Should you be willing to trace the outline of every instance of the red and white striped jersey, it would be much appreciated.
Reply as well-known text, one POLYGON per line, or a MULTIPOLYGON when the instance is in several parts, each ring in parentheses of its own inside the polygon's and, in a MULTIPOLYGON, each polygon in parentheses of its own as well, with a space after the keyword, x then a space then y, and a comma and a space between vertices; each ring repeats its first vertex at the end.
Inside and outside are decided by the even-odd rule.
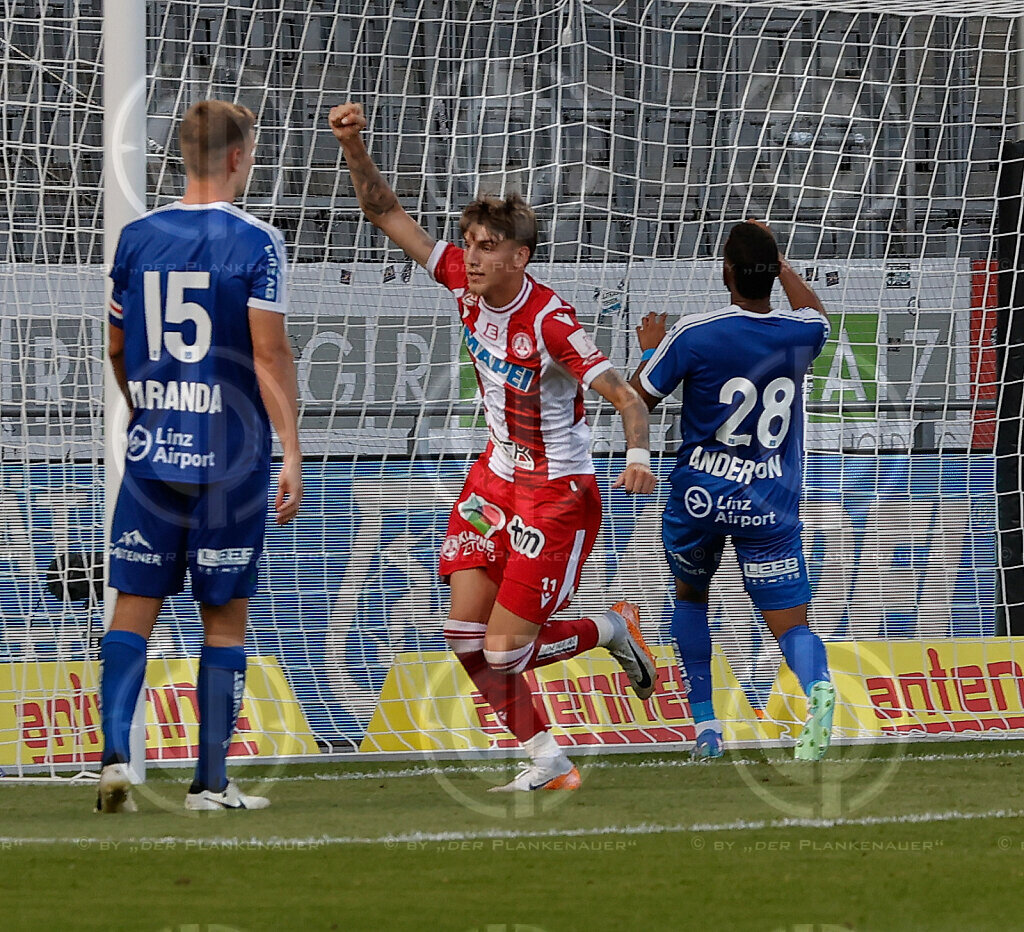
POLYGON ((508 481, 530 477, 541 480, 595 472, 590 453, 590 432, 584 416, 583 390, 612 365, 577 321, 574 310, 553 291, 526 274, 520 294, 505 308, 492 308, 469 291, 463 251, 448 242, 437 242, 426 267, 433 277, 452 292, 458 301, 465 342, 473 360, 491 440, 484 455, 493 473, 508 481))

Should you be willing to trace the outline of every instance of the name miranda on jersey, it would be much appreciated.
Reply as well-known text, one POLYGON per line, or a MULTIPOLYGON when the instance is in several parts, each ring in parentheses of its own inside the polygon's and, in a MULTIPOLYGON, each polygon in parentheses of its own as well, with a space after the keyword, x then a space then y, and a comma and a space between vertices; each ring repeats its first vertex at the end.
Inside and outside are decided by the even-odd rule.
POLYGON ((154 380, 129 381, 129 391, 133 405, 136 409, 186 411, 200 413, 217 413, 223 410, 220 385, 216 384, 211 386, 201 382, 170 381, 166 383, 154 380))
POLYGON ((705 451, 701 445, 696 445, 689 458, 688 465, 693 469, 740 484, 748 484, 754 478, 780 478, 783 472, 780 454, 773 454, 766 462, 758 462, 731 455, 723 451, 705 451))

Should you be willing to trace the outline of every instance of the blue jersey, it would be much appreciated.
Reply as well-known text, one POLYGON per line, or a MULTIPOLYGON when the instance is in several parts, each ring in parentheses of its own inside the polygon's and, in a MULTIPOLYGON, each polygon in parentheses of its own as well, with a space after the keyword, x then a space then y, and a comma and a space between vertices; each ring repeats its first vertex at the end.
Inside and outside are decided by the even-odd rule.
POLYGON ((131 400, 126 469, 138 477, 189 484, 207 484, 269 470, 271 435, 255 372, 248 311, 251 307, 285 314, 287 301, 285 248, 279 231, 226 202, 199 205, 171 204, 140 217, 122 230, 111 272, 113 283, 110 323, 124 330, 124 359, 131 400))
POLYGON ((802 384, 812 362, 821 351, 830 331, 826 317, 812 308, 756 313, 731 305, 720 311, 683 317, 665 337, 639 379, 650 395, 661 399, 682 384, 682 442, 671 480, 671 508, 706 529, 725 534, 772 535, 799 524, 798 512, 802 483, 804 409, 802 384))

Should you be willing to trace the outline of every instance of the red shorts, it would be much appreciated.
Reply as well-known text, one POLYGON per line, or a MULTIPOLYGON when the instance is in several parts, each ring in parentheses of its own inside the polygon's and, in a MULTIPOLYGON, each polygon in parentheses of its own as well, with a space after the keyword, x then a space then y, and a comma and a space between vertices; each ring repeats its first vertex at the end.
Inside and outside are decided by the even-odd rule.
POLYGON ((440 574, 446 581, 454 571, 482 567, 498 586, 497 600, 506 610, 541 625, 554 613, 570 603, 577 587, 584 562, 592 549, 600 527, 602 510, 600 494, 594 475, 574 475, 532 484, 505 481, 494 474, 484 460, 478 460, 470 471, 461 494, 452 511, 440 555, 440 574))

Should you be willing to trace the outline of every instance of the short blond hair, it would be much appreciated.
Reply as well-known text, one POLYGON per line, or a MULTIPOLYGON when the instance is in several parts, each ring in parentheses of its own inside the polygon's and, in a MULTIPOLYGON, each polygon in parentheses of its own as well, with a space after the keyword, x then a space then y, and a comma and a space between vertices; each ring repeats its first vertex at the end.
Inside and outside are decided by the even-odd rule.
POLYGON ((225 154, 233 147, 244 147, 255 126, 255 114, 245 106, 218 100, 205 100, 193 104, 186 113, 180 126, 179 137, 182 157, 188 174, 200 178, 207 177, 219 168, 225 154))

